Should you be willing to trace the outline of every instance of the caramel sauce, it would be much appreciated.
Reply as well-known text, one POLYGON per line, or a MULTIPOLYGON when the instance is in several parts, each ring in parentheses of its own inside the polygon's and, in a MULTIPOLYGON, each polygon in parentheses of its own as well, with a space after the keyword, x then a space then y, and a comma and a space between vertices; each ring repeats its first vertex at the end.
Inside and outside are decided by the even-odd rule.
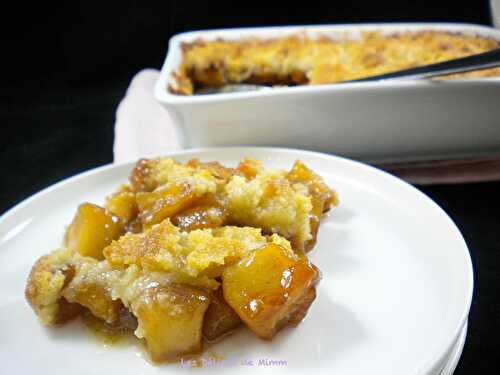
POLYGON ((133 344, 142 346, 142 341, 137 338, 133 333, 137 325, 137 322, 133 316, 124 311, 120 316, 118 323, 114 325, 109 324, 93 316, 89 311, 84 311, 81 316, 81 320, 87 332, 94 338, 105 346, 121 346, 133 344))
MULTIPOLYGON (((143 357, 153 365, 160 364, 152 360, 147 350, 145 341, 136 337, 134 333, 137 323, 133 316, 124 313, 122 318, 119 323, 115 325, 111 325, 93 316, 88 310, 81 314, 81 321, 83 326, 88 334, 105 347, 120 347, 132 345, 138 348, 143 357)), ((183 356, 174 360, 165 363, 179 363, 183 366, 195 368, 212 367, 216 366, 224 361, 224 357, 212 351, 208 352, 204 349, 204 353, 183 356)), ((203 340, 205 349, 211 346, 218 342, 220 338, 225 337, 233 332, 234 330, 213 341, 203 340)))

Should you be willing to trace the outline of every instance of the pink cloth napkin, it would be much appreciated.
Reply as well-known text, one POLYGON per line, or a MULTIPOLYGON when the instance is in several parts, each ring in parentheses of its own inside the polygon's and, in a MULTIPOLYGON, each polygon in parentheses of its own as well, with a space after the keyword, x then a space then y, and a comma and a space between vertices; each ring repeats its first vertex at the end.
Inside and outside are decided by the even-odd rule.
MULTIPOLYGON (((181 148, 175 132, 173 121, 166 110, 154 99, 153 88, 159 75, 159 71, 152 69, 146 69, 141 71, 133 78, 124 98, 119 105, 116 114, 114 149, 114 163, 135 160, 142 157, 164 154, 181 148)), ((493 157, 450 160, 438 160, 421 162, 388 163, 377 166, 410 182, 421 184, 458 183, 500 180, 500 156, 493 157)))
POLYGON ((145 69, 136 74, 129 85, 125 96, 119 104, 116 114, 114 148, 114 163, 134 160, 150 155, 160 155, 170 151, 179 150, 180 146, 174 130, 173 121, 166 110, 156 101, 153 95, 153 88, 160 73, 155 69, 145 69))

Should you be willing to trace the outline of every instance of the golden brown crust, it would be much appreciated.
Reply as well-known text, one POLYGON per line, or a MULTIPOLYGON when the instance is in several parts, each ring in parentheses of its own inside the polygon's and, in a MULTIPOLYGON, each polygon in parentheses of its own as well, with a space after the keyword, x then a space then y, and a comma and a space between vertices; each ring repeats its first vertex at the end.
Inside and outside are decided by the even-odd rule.
MULTIPOLYGON (((198 87, 219 86, 229 83, 254 83, 272 85, 285 85, 322 84, 355 79, 452 59, 486 51, 500 47, 500 41, 485 37, 440 31, 421 31, 396 33, 385 35, 379 32, 364 32, 359 39, 344 39, 334 40, 324 36, 312 39, 300 33, 285 37, 265 40, 254 38, 249 38, 238 41, 215 40, 210 42, 198 40, 182 46, 183 61, 180 67, 173 75, 174 83, 170 88, 171 92, 184 95, 192 95, 198 87)), ((500 68, 493 68, 478 72, 464 73, 445 78, 450 79, 470 77, 481 77, 500 76, 500 68)))
POLYGON ((179 280, 207 288, 215 289, 220 285, 215 278, 221 276, 222 268, 238 260, 247 253, 258 248, 267 243, 278 243, 292 250, 288 241, 274 237, 263 236, 260 229, 247 227, 236 227, 226 226, 221 228, 196 230, 191 232, 180 232, 178 228, 171 224, 169 220, 166 220, 143 233, 137 234, 127 234, 104 249, 103 253, 109 263, 114 266, 122 268, 135 265, 148 271, 165 272, 172 272, 179 280))
POLYGON ((33 266, 28 279, 25 291, 25 297, 43 324, 50 325, 62 324, 77 315, 80 310, 73 305, 66 302, 61 296, 61 292, 74 275, 74 267, 69 262, 72 255, 71 251, 66 249, 62 249, 42 257, 33 266))
POLYGON ((202 162, 196 159, 190 160, 186 163, 179 163, 170 158, 142 159, 137 164, 130 178, 138 209, 138 218, 127 225, 127 230, 136 233, 168 219, 183 231, 218 227, 226 225, 251 226, 261 228, 265 234, 279 234, 291 241, 294 248, 299 251, 313 249, 320 219, 325 212, 338 203, 336 193, 326 185, 322 179, 302 163, 296 162, 289 172, 280 170, 264 169, 259 161, 248 158, 243 159, 236 168, 229 168, 217 162, 202 162))

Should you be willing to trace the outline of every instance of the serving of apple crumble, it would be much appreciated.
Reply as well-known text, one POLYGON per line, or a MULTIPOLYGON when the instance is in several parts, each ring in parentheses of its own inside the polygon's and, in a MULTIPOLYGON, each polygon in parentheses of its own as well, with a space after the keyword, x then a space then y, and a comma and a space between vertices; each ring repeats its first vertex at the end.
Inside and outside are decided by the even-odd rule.
MULTIPOLYGON (((375 31, 362 33, 359 38, 332 38, 325 36, 312 38, 300 33, 282 37, 268 39, 250 38, 238 40, 227 40, 219 39, 210 41, 200 40, 182 44, 182 61, 178 69, 173 74, 174 81, 169 88, 170 92, 182 95, 192 95, 199 88, 221 86, 232 83, 254 83, 268 85, 315 85, 357 79, 391 72, 417 66, 430 64, 500 48, 500 41, 486 37, 446 31, 423 31, 394 33, 389 35, 375 31)), ((447 78, 500 76, 500 67, 472 72, 455 74, 447 78)))
POLYGON ((104 207, 89 203, 81 204, 65 234, 63 247, 39 259, 32 268, 25 291, 27 300, 43 324, 51 326, 62 324, 82 314, 90 314, 110 327, 127 328, 144 341, 150 358, 155 362, 174 361, 202 350, 203 340, 214 341, 243 324, 262 339, 272 339, 279 330, 287 325, 298 325, 316 296, 316 285, 320 278, 319 270, 309 262, 306 253, 314 246, 321 216, 338 202, 336 193, 324 183, 320 177, 298 160, 289 171, 265 169, 258 160, 243 159, 236 168, 228 168, 216 162, 193 160, 183 164, 169 158, 141 159, 133 170, 128 183, 121 186, 106 201, 104 207))

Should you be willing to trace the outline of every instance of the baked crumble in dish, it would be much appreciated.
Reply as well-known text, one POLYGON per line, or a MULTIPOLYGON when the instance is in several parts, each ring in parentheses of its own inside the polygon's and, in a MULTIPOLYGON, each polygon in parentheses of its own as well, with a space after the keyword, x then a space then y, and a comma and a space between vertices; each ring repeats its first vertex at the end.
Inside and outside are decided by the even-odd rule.
MULTIPOLYGON (((267 39, 250 38, 237 41, 222 40, 208 41, 199 40, 182 44, 182 61, 178 70, 173 74, 174 82, 168 88, 170 92, 182 95, 191 95, 201 88, 222 86, 229 83, 250 83, 268 85, 316 85, 356 79, 387 73, 407 68, 435 63, 483 52, 500 47, 500 41, 490 38, 465 34, 440 31, 421 31, 390 34, 383 34, 379 32, 363 32, 359 39, 338 38, 334 39, 324 36, 313 39, 301 33, 279 38, 267 39)), ((500 67, 448 76, 445 79, 500 76, 500 67)))
POLYGON ((202 162, 195 159, 183 164, 169 158, 157 158, 138 161, 128 181, 107 199, 103 207, 88 202, 80 205, 73 220, 66 230, 63 247, 39 259, 32 268, 25 291, 27 300, 43 324, 50 326, 61 325, 76 317, 90 314, 108 327, 132 332, 144 342, 149 358, 156 363, 173 361, 202 352, 203 342, 217 340, 243 324, 259 337, 269 340, 284 326, 299 324, 316 296, 316 286, 320 278, 319 270, 309 262, 306 253, 314 247, 321 217, 338 203, 337 195, 321 178, 298 160, 289 171, 265 169, 258 160, 243 159, 236 168, 228 168, 216 162, 202 162))

